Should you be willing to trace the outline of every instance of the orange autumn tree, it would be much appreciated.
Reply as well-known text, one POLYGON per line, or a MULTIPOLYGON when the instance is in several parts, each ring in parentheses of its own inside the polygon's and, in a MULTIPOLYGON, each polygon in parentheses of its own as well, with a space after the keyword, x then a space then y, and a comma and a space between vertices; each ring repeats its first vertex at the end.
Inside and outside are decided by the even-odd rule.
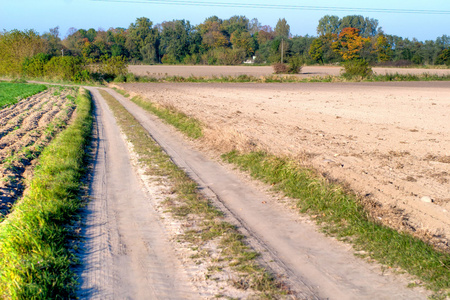
POLYGON ((333 51, 341 55, 344 60, 354 60, 360 58, 360 53, 366 43, 370 43, 370 38, 364 38, 359 34, 360 30, 356 28, 350 27, 345 27, 340 33, 336 41, 332 45, 333 51))

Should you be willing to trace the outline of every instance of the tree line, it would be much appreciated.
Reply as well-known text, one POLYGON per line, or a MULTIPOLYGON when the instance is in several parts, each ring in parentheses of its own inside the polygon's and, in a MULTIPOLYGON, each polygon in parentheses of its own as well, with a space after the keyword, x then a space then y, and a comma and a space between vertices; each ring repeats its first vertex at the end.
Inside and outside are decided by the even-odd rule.
MULTIPOLYGON (((356 15, 341 17, 326 15, 320 19, 317 28, 317 36, 292 36, 289 25, 285 19, 279 19, 275 27, 263 25, 256 19, 250 20, 244 16, 233 16, 228 19, 221 19, 214 15, 195 27, 187 20, 173 20, 154 25, 151 20, 145 17, 138 18, 127 28, 111 28, 107 30, 79 29, 71 28, 65 38, 61 39, 58 27, 51 29, 46 33, 40 35, 33 30, 20 31, 16 30, 0 32, 0 74, 20 74, 25 69, 29 70, 41 67, 25 65, 39 60, 45 64, 56 57, 72 57, 88 65, 114 58, 116 62, 120 61, 139 64, 185 64, 230 65, 241 64, 246 60, 254 58, 254 62, 271 64, 282 61, 287 62, 294 58, 299 59, 308 64, 329 64, 358 59, 374 64, 379 63, 398 65, 421 64, 450 64, 450 37, 445 35, 434 40, 418 41, 387 34, 379 27, 378 20, 356 15), (36 54, 42 54, 38 58, 31 60, 36 54)), ((78 73, 82 77, 87 74, 78 73)))

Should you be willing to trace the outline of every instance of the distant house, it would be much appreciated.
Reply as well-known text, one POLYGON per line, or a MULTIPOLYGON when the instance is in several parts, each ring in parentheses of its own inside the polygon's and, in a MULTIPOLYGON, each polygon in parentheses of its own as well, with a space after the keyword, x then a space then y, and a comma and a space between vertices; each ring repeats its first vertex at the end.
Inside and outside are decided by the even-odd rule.
POLYGON ((244 60, 244 64, 254 64, 256 59, 256 56, 253 56, 250 60, 250 58, 245 61, 244 60))

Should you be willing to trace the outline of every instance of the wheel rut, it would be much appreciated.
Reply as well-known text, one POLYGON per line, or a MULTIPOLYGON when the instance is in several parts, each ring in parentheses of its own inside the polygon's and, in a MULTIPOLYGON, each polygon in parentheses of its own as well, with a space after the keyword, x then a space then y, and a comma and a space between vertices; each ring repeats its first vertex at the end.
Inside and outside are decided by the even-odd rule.
POLYGON ((83 235, 86 239, 81 259, 82 263, 79 270, 80 284, 79 298, 84 299, 200 299, 187 277, 174 253, 173 247, 166 237, 158 215, 151 205, 150 196, 143 189, 134 171, 126 144, 111 112, 96 88, 88 88, 93 96, 95 107, 95 148, 92 177, 89 190, 91 199, 85 212, 83 235))

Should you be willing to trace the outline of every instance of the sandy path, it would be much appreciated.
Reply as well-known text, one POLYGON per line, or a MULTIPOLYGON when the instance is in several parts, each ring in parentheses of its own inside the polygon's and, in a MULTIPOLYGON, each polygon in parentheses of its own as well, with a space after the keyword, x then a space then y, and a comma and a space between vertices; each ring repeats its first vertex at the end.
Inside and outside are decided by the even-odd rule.
MULTIPOLYGON (((257 77, 264 76, 268 76, 273 74, 273 68, 270 66, 184 66, 162 65, 129 65, 129 71, 137 75, 146 75, 157 78, 167 76, 179 76, 188 77, 192 75, 195 76, 231 76, 248 75, 257 77)), ((397 73, 402 74, 421 74, 425 73, 443 75, 450 75, 450 69, 425 69, 403 68, 386 68, 376 67, 372 70, 377 74, 384 74, 389 73, 393 74, 397 73)), ((341 67, 323 66, 306 66, 302 68, 302 73, 296 76, 303 77, 332 75, 336 76, 340 75, 341 67)))
POLYGON ((159 218, 152 206, 151 196, 145 193, 132 167, 128 150, 112 114, 96 88, 89 88, 93 95, 96 108, 95 117, 97 126, 96 135, 97 147, 91 189, 91 201, 87 209, 85 236, 86 240, 85 253, 82 258, 83 265, 80 271, 81 283, 80 298, 85 299, 198 299, 199 297, 195 292, 174 253, 173 246, 167 239, 159 218))
POLYGON ((450 233, 450 167, 450 82, 407 82, 402 83, 280 84, 127 84, 122 86, 129 91, 139 93, 152 101, 172 106, 202 121, 209 128, 206 139, 208 143, 214 143, 222 152, 236 145, 245 147, 256 146, 275 153, 292 155, 329 176, 347 184, 363 197, 376 201, 380 204, 374 211, 374 215, 386 224, 401 230, 406 230, 424 238, 447 250, 450 233))
POLYGON ((157 119, 117 93, 112 93, 135 117, 172 158, 176 164, 183 168, 191 177, 199 183, 201 189, 224 210, 228 217, 235 220, 256 248, 262 249, 263 255, 267 263, 275 264, 282 274, 286 275, 293 290, 297 292, 300 299, 422 299, 426 297, 418 291, 406 288, 406 281, 396 276, 382 273, 378 267, 355 257, 349 247, 317 233, 315 227, 303 221, 265 194, 253 187, 219 164, 206 158, 203 154, 193 149, 157 119))

